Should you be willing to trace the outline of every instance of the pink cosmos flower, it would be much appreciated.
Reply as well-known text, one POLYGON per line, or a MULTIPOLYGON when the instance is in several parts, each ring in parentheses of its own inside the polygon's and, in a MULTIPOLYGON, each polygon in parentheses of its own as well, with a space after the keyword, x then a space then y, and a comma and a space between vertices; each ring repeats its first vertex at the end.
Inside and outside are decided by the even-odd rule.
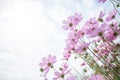
POLYGON ((87 35, 88 37, 92 37, 92 34, 96 27, 97 29, 98 25, 98 22, 95 18, 91 18, 87 21, 86 22, 82 28, 82 29, 86 36, 87 35))
POLYGON ((73 16, 69 16, 67 19, 67 21, 63 21, 64 26, 62 27, 66 30, 75 30, 76 28, 76 24, 73 19, 75 18, 73 16))
MULTIPOLYGON (((75 44, 71 44, 69 41, 66 45, 65 49, 69 51, 69 53, 72 53, 73 52, 75 48, 75 44)), ((65 51, 65 53, 66 53, 66 52, 65 51)))
POLYGON ((88 36, 89 35, 93 32, 94 28, 94 26, 90 26, 92 27, 88 26, 90 27, 84 25, 82 28, 84 33, 84 34, 88 36))
POLYGON ((43 70, 45 75, 48 73, 50 68, 53 68, 53 65, 56 61, 56 57, 51 55, 48 55, 48 58, 44 57, 42 59, 43 62, 39 63, 39 64, 43 70))
POLYGON ((91 75, 88 79, 89 80, 105 80, 103 76, 99 74, 95 74, 91 75))
POLYGON ((63 53, 63 56, 65 60, 68 60, 70 58, 71 54, 69 53, 63 53))
POLYGON ((81 14, 77 13, 75 13, 74 16, 73 21, 74 19, 75 24, 78 25, 81 21, 83 18, 81 14))
POLYGON ((106 23, 103 22, 102 24, 98 24, 98 23, 94 25, 92 31, 91 29, 91 33, 87 34, 87 37, 89 38, 98 37, 96 38, 102 37, 103 37, 103 36, 106 31, 108 27, 106 24, 106 23))
POLYGON ((117 37, 120 33, 120 31, 119 30, 113 31, 114 30, 110 30, 107 32, 106 33, 104 36, 106 39, 106 40, 111 42, 117 38, 117 37))
POLYGON ((113 35, 113 31, 111 32, 107 32, 104 37, 106 38, 106 40, 111 42, 115 39, 117 38, 117 37, 113 35))
POLYGON ((79 36, 77 30, 76 32, 74 31, 75 32, 70 32, 68 36, 68 39, 66 40, 67 44, 70 43, 68 44, 74 45, 78 42, 79 36))
POLYGON ((81 53, 86 51, 90 44, 91 43, 82 43, 84 44, 80 44, 76 47, 75 51, 76 53, 80 53, 81 55, 81 53))
POLYGON ((55 80, 64 80, 65 79, 65 75, 69 73, 71 70, 70 68, 69 70, 69 67, 67 63, 63 63, 60 68, 60 71, 56 71, 55 74, 54 72, 55 78, 52 79, 55 80))
POLYGON ((56 72, 54 73, 55 77, 55 78, 52 79, 54 80, 64 80, 65 74, 67 73, 61 72, 56 72))
POLYGON ((111 10, 113 11, 109 11, 107 18, 106 16, 106 21, 110 21, 115 18, 115 17, 117 13, 117 11, 115 10, 111 10))
POLYGON ((103 3, 107 1, 108 0, 98 0, 98 2, 102 2, 103 3))
POLYGON ((84 25, 88 27, 90 27, 96 24, 97 23, 99 22, 94 18, 91 18, 87 21, 86 21, 84 25))
MULTIPOLYGON (((73 31, 75 32, 70 32, 68 36, 68 39, 66 39, 66 43, 65 52, 64 53, 69 53, 74 52, 75 47, 79 39, 80 35, 79 31, 73 31), (66 51, 67 51, 68 52, 66 52, 66 51)), ((65 54, 65 55, 66 55, 67 54, 65 54)))
POLYGON ((67 20, 68 21, 63 21, 64 26, 62 27, 66 30, 76 30, 76 26, 79 24, 82 19, 82 18, 81 14, 76 13, 73 15, 68 17, 67 20))
POLYGON ((84 36, 84 32, 81 28, 80 30, 78 30, 77 34, 79 39, 83 37, 84 36))
POLYGON ((116 39, 120 33, 120 31, 118 27, 118 23, 114 22, 112 22, 106 30, 105 34, 104 35, 104 36, 106 40, 111 42, 112 41, 116 39))
POLYGON ((113 22, 108 26, 113 30, 117 30, 118 28, 118 23, 117 22, 113 22))
POLYGON ((97 24, 96 24, 93 29, 91 33, 91 34, 88 35, 89 38, 95 37, 99 37, 98 36, 100 37, 103 36, 105 30, 105 26, 104 28, 100 26, 97 24))

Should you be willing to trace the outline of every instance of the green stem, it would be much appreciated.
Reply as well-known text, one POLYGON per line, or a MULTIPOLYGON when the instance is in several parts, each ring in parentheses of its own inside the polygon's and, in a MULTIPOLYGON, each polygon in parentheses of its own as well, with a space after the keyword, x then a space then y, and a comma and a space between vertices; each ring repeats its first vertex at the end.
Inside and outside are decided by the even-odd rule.
POLYGON ((118 13, 120 16, 120 12, 117 10, 115 5, 112 0, 108 0, 111 2, 115 9, 118 13))

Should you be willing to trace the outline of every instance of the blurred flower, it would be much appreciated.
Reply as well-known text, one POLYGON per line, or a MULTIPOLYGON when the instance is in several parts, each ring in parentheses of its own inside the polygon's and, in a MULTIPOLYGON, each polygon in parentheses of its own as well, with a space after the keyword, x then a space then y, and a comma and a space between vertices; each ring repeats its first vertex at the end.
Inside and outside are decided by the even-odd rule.
POLYGON ((77 13, 75 13, 74 16, 73 21, 74 19, 75 24, 78 25, 82 19, 83 18, 81 14, 77 13))
POLYGON ((86 51, 90 44, 91 43, 82 43, 84 44, 80 44, 76 47, 75 52, 80 54, 85 51, 86 51))
POLYGON ((108 12, 108 16, 106 17, 106 21, 110 21, 115 18, 115 17, 117 13, 117 11, 115 10, 110 11, 108 12))
POLYGON ((63 53, 64 59, 67 60, 70 58, 71 54, 69 53, 63 53))
POLYGON ((81 14, 76 13, 73 15, 68 17, 67 20, 63 21, 64 26, 62 27, 66 30, 76 30, 76 27, 82 19, 82 18, 81 14))
POLYGON ((52 79, 54 80, 64 80, 66 74, 67 74, 72 70, 70 69, 69 68, 69 67, 67 63, 63 63, 60 68, 59 70, 61 71, 55 71, 54 76, 55 74, 55 78, 52 79))
POLYGON ((107 1, 108 0, 98 0, 98 2, 102 2, 103 3, 107 1))
POLYGON ((50 68, 53 68, 53 64, 56 62, 56 57, 51 55, 48 55, 48 58, 44 57, 42 59, 43 62, 42 62, 38 64, 42 67, 40 68, 44 70, 41 71, 45 72, 45 75, 48 73, 50 68))
POLYGON ((90 18, 89 20, 85 22, 86 23, 82 26, 81 30, 82 29, 85 34, 86 35, 90 37, 92 37, 94 35, 92 34, 94 30, 98 27, 98 21, 94 18, 90 18))
POLYGON ((81 65, 81 66, 85 66, 86 65, 84 61, 81 65))
POLYGON ((101 18, 106 14, 102 12, 104 11, 100 11, 99 18, 101 18))
POLYGON ((91 75, 88 79, 89 80, 105 80, 103 76, 99 74, 95 74, 91 75))
POLYGON ((102 12, 104 11, 100 11, 100 13, 98 19, 99 22, 103 22, 103 16, 104 18, 105 13, 102 12))

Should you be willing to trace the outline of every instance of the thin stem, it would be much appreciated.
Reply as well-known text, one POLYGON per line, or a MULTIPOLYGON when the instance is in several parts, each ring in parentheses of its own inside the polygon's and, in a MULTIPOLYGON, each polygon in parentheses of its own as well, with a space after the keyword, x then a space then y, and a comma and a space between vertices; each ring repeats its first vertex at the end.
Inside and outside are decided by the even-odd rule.
POLYGON ((111 1, 113 1, 119 4, 120 4, 120 2, 113 0, 111 1))
POLYGON ((116 17, 115 19, 119 24, 120 22, 116 17))
POLYGON ((82 76, 82 74, 70 64, 70 62, 68 60, 69 65, 81 76, 82 76))
POLYGON ((108 0, 111 2, 115 9, 118 13, 120 16, 120 12, 117 10, 115 5, 112 0, 108 0))

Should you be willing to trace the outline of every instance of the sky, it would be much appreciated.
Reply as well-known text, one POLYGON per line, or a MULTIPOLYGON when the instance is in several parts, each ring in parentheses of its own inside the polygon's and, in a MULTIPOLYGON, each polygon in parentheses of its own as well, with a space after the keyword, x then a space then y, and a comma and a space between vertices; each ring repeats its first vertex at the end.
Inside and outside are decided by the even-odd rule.
POLYGON ((95 3, 98 1, 94 0, 0 0, 0 80, 40 80, 39 63, 40 62, 42 57, 49 55, 47 54, 58 55, 62 57, 62 56, 65 45, 65 40, 67 37, 67 32, 63 30, 62 25, 62 21, 66 19, 69 15, 73 14, 76 12, 82 13, 85 19, 97 15, 100 10, 104 10, 104 8, 101 4, 95 3))

